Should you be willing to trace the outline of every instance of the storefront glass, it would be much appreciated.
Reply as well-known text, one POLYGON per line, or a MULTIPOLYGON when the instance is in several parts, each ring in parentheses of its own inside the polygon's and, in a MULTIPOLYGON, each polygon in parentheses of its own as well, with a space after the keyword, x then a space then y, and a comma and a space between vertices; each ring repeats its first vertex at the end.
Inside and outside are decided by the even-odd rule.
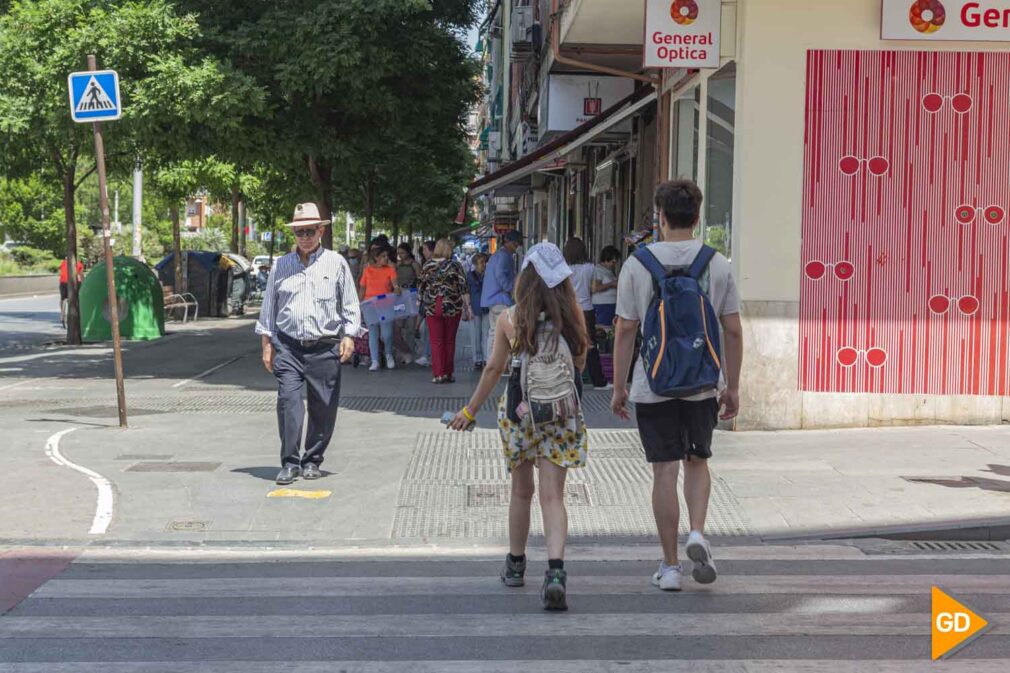
POLYGON ((706 164, 705 224, 704 235, 706 243, 731 258, 734 160, 736 68, 734 63, 729 63, 709 78, 707 83, 706 164))

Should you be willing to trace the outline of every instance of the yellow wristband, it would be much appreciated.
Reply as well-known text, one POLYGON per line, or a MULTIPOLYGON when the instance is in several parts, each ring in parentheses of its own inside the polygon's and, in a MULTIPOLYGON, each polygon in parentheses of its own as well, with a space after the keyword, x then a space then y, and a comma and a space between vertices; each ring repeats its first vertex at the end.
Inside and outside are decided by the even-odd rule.
POLYGON ((461 412, 465 417, 468 421, 473 422, 476 420, 472 413, 469 410, 467 406, 464 406, 461 411, 461 412))

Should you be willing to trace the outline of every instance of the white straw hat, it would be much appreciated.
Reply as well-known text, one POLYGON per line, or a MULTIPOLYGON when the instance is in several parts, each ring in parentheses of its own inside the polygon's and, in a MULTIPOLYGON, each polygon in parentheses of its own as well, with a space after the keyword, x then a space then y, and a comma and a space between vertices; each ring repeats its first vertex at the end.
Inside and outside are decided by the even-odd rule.
POLYGON ((287 226, 291 227, 295 227, 330 224, 331 220, 321 218, 318 206, 314 203, 304 203, 296 206, 293 221, 288 223, 287 226))

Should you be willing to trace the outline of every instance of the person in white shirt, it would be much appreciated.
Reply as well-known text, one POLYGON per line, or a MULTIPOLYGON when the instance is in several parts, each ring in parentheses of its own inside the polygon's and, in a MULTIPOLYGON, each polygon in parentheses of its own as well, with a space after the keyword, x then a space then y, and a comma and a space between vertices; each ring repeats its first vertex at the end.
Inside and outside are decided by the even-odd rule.
POLYGON ((603 372, 598 348, 596 344, 596 318, 591 296, 595 265, 591 263, 585 244, 579 237, 571 237, 565 245, 563 251, 565 261, 572 270, 572 283, 575 290, 576 298, 585 317, 587 333, 589 335, 590 347, 587 357, 587 367, 592 384, 596 388, 602 389, 610 387, 603 372))
POLYGON ((606 246, 601 252, 599 264, 595 267, 592 279, 592 303, 595 313, 596 323, 608 328, 613 325, 616 311, 618 280, 615 271, 621 257, 620 251, 615 246, 606 246))
MULTIPOLYGON (((617 306, 618 317, 614 353, 615 363, 612 411, 621 418, 630 419, 627 401, 635 402, 635 416, 646 457, 654 470, 653 507, 664 558, 652 582, 662 590, 681 590, 681 568, 678 560, 679 506, 677 489, 680 464, 685 464, 684 493, 689 512, 690 530, 685 552, 693 562, 692 576, 700 583, 712 583, 717 577, 709 543, 703 536, 711 485, 708 463, 714 431, 719 419, 728 420, 737 417, 739 406, 739 380, 743 355, 743 336, 740 317, 740 301, 729 261, 717 252, 700 281, 721 323, 723 334, 722 372, 726 384, 685 398, 662 398, 652 391, 640 356, 635 368, 630 395, 626 384, 637 333, 653 302, 655 293, 655 278, 635 256, 626 261, 619 280, 617 306)), ((660 184, 655 195, 655 206, 659 214, 661 240, 647 248, 666 269, 690 267, 703 246, 692 234, 699 221, 703 197, 696 184, 686 179, 660 184)))

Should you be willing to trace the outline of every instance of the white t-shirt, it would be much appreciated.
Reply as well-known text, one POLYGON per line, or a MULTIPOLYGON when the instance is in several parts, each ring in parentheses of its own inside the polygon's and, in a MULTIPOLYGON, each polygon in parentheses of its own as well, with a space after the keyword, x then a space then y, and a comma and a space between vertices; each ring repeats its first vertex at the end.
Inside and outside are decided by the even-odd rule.
MULTIPOLYGON (((616 304, 617 300, 617 288, 614 287, 607 290, 592 295, 592 303, 597 305, 616 304)), ((607 284, 615 282, 618 279, 612 270, 600 265, 594 267, 593 280, 602 284, 607 284)))
POLYGON ((593 310, 593 306, 591 296, 591 283, 594 271, 594 265, 590 263, 571 266, 573 273, 571 280, 573 284, 577 300, 583 311, 589 311, 593 310))
MULTIPOLYGON (((632 256, 624 266, 620 275, 616 314, 627 320, 643 321, 654 298, 653 277, 637 259, 632 256)), ((708 295, 716 313, 719 317, 740 313, 740 301, 729 261, 722 254, 716 254, 708 268, 708 295)), ((701 249, 701 241, 693 241, 655 243, 647 247, 668 270, 677 267, 690 266, 701 249)), ((632 385, 629 397, 632 402, 650 404, 669 400, 653 393, 648 383, 642 359, 638 357, 635 366, 632 385)), ((714 390, 683 398, 689 401, 698 401, 717 396, 714 390)))

